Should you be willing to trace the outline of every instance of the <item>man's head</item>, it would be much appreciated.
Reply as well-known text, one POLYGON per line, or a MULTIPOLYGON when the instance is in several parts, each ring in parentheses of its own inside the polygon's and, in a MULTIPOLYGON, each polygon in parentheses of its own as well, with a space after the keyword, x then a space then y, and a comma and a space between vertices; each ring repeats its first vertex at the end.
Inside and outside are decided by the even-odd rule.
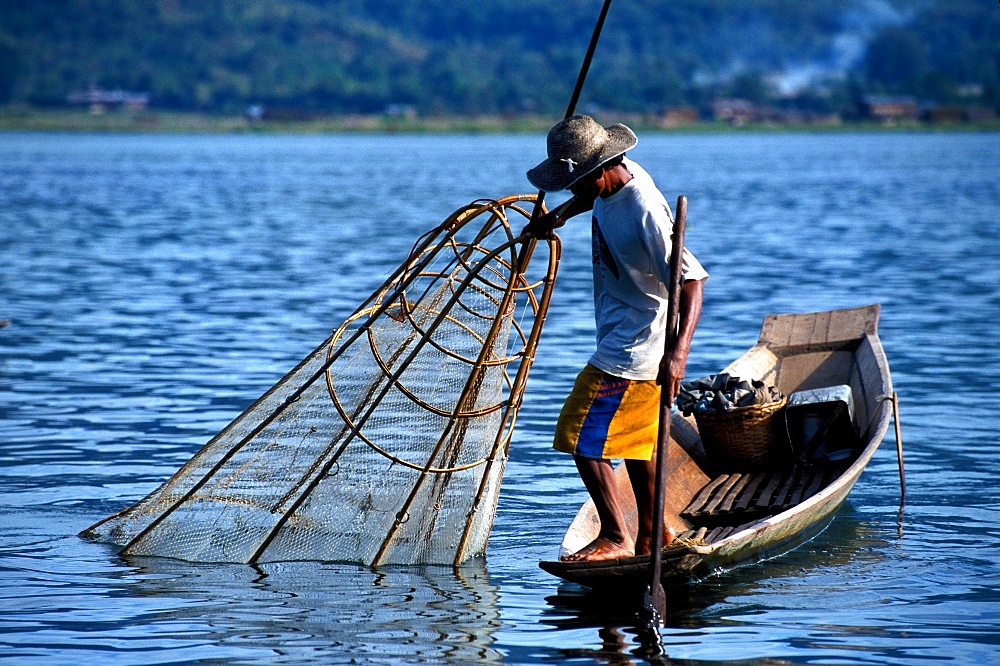
POLYGON ((569 188, 580 179, 622 155, 637 144, 636 135, 626 126, 618 124, 604 128, 587 115, 575 115, 558 123, 549 131, 547 139, 547 158, 526 173, 529 181, 541 190, 552 192, 569 188))

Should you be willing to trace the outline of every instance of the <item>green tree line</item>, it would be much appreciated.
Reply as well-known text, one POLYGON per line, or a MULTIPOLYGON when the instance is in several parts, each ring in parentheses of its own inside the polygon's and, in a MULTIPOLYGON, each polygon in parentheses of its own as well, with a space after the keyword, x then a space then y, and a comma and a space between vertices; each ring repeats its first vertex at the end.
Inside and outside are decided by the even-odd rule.
MULTIPOLYGON (((90 87, 148 92, 155 108, 234 113, 252 104, 320 113, 373 113, 401 104, 422 114, 562 113, 600 8, 601 0, 266 0, 3 0, 0 4, 0 104, 64 105, 69 93, 90 87)), ((613 3, 584 93, 584 101, 609 109, 644 112, 680 105, 700 106, 717 97, 738 96, 762 102, 833 108, 862 92, 908 95, 941 104, 969 99, 984 106, 1000 107, 1000 6, 989 0, 620 0, 613 3)))

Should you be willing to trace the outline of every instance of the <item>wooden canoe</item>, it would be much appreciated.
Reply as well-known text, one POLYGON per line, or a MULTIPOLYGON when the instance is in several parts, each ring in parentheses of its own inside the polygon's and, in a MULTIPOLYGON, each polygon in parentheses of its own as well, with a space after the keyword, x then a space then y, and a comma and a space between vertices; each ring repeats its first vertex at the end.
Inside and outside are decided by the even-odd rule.
MULTIPOLYGON (((716 470, 704 449, 695 419, 673 412, 666 484, 665 518, 679 537, 661 552, 664 584, 684 583, 788 551, 808 541, 827 526, 879 446, 890 424, 892 387, 888 365, 877 332, 880 305, 866 307, 804 314, 768 315, 764 320, 758 342, 723 371, 745 379, 759 379, 778 387, 785 395, 833 386, 850 386, 854 406, 850 421, 855 436, 834 444, 835 454, 816 460, 789 446, 780 460, 763 470, 743 472, 716 470)), ((649 555, 594 562, 543 561, 540 568, 561 578, 596 589, 647 585, 649 555)), ((583 505, 564 537, 559 555, 575 552, 595 538, 600 527, 592 500, 583 505)), ((624 464, 616 469, 618 487, 633 534, 636 526, 635 503, 624 464)))

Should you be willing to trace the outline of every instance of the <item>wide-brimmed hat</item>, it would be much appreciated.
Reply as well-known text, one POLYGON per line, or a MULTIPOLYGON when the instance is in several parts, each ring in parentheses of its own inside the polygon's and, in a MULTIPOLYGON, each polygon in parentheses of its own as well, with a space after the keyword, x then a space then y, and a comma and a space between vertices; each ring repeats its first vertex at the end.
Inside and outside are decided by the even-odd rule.
POLYGON ((549 132, 547 138, 547 148, 548 158, 527 172, 528 180, 542 191, 553 192, 568 188, 585 175, 611 160, 622 155, 637 144, 637 137, 631 129, 620 123, 604 128, 592 118, 584 115, 574 115, 557 123, 549 132))

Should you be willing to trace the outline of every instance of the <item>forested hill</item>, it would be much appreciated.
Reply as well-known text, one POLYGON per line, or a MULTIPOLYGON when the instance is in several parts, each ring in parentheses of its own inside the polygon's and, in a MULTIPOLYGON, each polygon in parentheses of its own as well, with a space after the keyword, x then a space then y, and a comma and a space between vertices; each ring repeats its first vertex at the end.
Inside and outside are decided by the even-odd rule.
MULTIPOLYGON (((602 3, 598 0, 6 0, 0 3, 0 104, 63 105, 69 93, 90 87, 146 92, 156 108, 226 112, 256 104, 329 113, 380 112, 396 104, 423 114, 562 113, 602 3)), ((952 102, 964 99, 995 108, 1000 104, 1000 8, 994 0, 616 0, 612 6, 582 101, 624 111, 649 111, 677 105, 697 106, 721 96, 832 107, 859 93, 906 94, 927 101, 952 102)))

